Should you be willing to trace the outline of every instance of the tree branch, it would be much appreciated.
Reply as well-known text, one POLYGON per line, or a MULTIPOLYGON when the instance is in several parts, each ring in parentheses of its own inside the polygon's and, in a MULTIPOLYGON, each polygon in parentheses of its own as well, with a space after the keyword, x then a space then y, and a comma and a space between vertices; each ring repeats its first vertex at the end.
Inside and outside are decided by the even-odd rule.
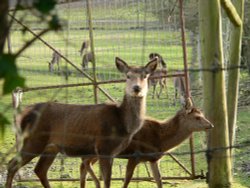
MULTIPOLYGON (((46 33, 52 29, 48 28, 44 30, 43 30, 38 34, 35 36, 24 45, 15 55, 15 57, 17 57, 27 48, 38 38, 39 38, 46 33)), ((14 20, 18 23, 22 25, 25 29, 29 29, 25 26, 18 20, 13 16, 11 14, 7 14, 13 19, 11 20, 14 20)))
POLYGON ((233 24, 237 27, 241 26, 242 24, 242 20, 238 14, 238 13, 235 7, 232 3, 231 0, 221 0, 222 7, 223 7, 227 15, 233 24))

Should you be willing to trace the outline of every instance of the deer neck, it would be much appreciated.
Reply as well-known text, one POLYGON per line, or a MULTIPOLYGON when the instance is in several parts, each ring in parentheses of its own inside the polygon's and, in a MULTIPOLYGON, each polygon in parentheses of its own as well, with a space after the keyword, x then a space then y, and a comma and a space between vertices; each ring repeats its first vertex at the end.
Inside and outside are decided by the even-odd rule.
POLYGON ((128 133, 133 135, 134 134, 141 128, 144 120, 146 104, 146 97, 133 97, 126 95, 125 95, 122 102, 120 107, 121 109, 121 116, 123 119, 124 124, 128 133))
POLYGON ((168 121, 165 121, 162 125, 162 129, 160 138, 161 140, 161 151, 164 152, 173 149, 177 146, 183 141, 190 136, 192 132, 188 130, 185 128, 186 126, 181 125, 180 120, 178 117, 174 117, 168 121))

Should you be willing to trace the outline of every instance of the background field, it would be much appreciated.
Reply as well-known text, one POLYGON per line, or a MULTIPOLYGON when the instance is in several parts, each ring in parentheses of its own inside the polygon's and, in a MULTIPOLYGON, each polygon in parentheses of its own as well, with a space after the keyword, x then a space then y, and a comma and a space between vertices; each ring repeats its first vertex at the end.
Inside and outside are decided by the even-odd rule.
MULTIPOLYGON (((143 65, 147 63, 149 53, 154 52, 160 53, 167 63, 169 75, 178 69, 183 70, 183 58, 179 26, 177 21, 178 17, 174 17, 168 25, 164 25, 153 12, 153 3, 148 0, 145 6, 142 2, 135 4, 125 1, 99 1, 95 0, 92 11, 93 17, 95 54, 97 64, 96 68, 98 81, 104 81, 124 78, 115 68, 114 59, 117 56, 134 65, 143 65)), ((63 60, 61 60, 61 72, 48 72, 48 63, 52 57, 53 51, 37 40, 18 60, 18 65, 20 72, 26 79, 27 88, 56 85, 88 83, 89 80, 63 60)), ((42 38, 58 50, 77 66, 81 69, 81 58, 79 51, 82 41, 89 39, 89 32, 87 27, 86 6, 82 1, 65 5, 58 5, 57 10, 65 22, 63 31, 56 33, 50 33, 42 38)), ((64 88, 37 90, 25 92, 23 98, 22 107, 36 102, 47 101, 57 101, 67 103, 94 104, 93 86, 79 86, 64 88)), ((158 98, 152 99, 152 87, 149 91, 147 103, 147 115, 160 119, 170 118, 181 106, 178 100, 174 106, 174 91, 172 78, 167 78, 168 89, 158 98)), ((75 179, 79 177, 79 159, 74 159, 59 155, 49 172, 49 178, 75 179)), ((239 147, 235 152, 235 164, 234 168, 235 182, 235 187, 249 187, 250 163, 247 156, 249 147, 239 147)), ((0 188, 4 181, 6 173, 6 163, 15 153, 12 149, 16 143, 13 129, 9 126, 5 131, 5 136, 0 141, 0 158, 3 165, 0 166, 0 188)), ((196 174, 205 174, 207 170, 205 152, 206 148, 205 133, 195 133, 194 137, 196 174)), ((250 133, 249 122, 249 106, 239 108, 238 118, 237 145, 246 142, 250 133)), ((163 177, 182 177, 189 176, 167 155, 161 161, 161 171, 163 177)), ((190 72, 192 93, 196 106, 202 108, 202 89, 200 72, 190 72)), ((11 31, 11 43, 13 51, 17 51, 31 36, 27 31, 23 36, 21 26, 15 24, 11 31)), ((191 168, 189 143, 187 139, 174 153, 189 170, 191 168)), ((124 83, 101 85, 117 102, 121 101, 124 91, 124 83)), ((175 187, 206 187, 205 180, 184 181, 176 180, 166 181, 165 187, 170 187, 176 183, 175 187)), ((198 47, 192 45, 191 32, 187 31, 187 45, 188 61, 190 68, 199 67, 198 63, 192 61, 193 52, 198 47)), ((126 166, 126 160, 115 160, 113 171, 113 178, 123 178, 126 166)), ((11 120, 13 113, 11 96, 1 97, 0 110, 6 112, 11 120)), ((28 180, 36 178, 33 172, 35 160, 24 168, 21 173, 21 178, 28 180)), ((46 27, 36 21, 31 14, 24 17, 29 27, 36 31, 46 27)), ((145 164, 140 164, 134 173, 134 177, 149 177, 145 164)), ((74 182, 53 182, 52 187, 79 187, 79 181, 74 182)), ((130 187, 153 187, 155 183, 142 181, 131 183, 130 187)), ((19 184, 31 187, 39 187, 41 183, 25 182, 19 184)), ((110 101, 100 91, 98 97, 100 103, 110 101)), ((241 72, 241 84, 249 81, 247 73, 241 72)), ((112 181, 112 187, 121 187, 123 181, 112 181)), ((18 12, 17 18, 23 18, 24 12, 18 12)), ((89 181, 88 187, 94 187, 93 182, 89 181)), ((91 65, 88 73, 92 75, 91 65)), ((97 164, 95 173, 99 174, 97 164)))

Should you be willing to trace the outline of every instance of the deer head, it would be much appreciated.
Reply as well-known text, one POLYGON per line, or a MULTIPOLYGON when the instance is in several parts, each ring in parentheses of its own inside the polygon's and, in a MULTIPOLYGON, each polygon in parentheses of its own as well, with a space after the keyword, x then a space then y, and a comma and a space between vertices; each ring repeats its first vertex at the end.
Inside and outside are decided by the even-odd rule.
POLYGON ((143 67, 138 67, 128 66, 126 62, 121 59, 117 57, 116 58, 116 65, 118 70, 126 75, 126 83, 127 81, 126 88, 126 95, 134 97, 145 97, 147 93, 148 89, 148 81, 149 75, 153 73, 156 69, 157 65, 157 58, 156 58, 152 60, 146 65, 143 67))
POLYGON ((187 129, 192 132, 205 131, 213 128, 214 126, 209 120, 205 118, 204 114, 199 110, 191 105, 193 104, 191 102, 190 104, 185 106, 183 124, 187 125, 187 129))

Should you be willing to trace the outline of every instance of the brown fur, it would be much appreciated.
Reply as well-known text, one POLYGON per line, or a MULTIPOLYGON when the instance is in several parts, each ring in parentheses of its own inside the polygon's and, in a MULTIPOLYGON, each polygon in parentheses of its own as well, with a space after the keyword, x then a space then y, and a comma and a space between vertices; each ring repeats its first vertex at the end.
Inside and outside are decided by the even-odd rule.
POLYGON ((157 58, 158 64, 159 69, 158 69, 150 76, 149 81, 149 85, 153 87, 152 99, 153 98, 154 98, 156 92, 157 97, 159 99, 163 89, 165 88, 167 94, 167 78, 164 76, 167 76, 167 65, 163 59, 163 58, 160 54, 156 53, 150 53, 149 55, 149 59, 157 58), (160 89, 159 94, 156 90, 156 88, 159 83, 160 89), (153 78, 155 77, 160 77, 158 78, 153 78))
POLYGON ((79 51, 80 52, 80 56, 81 56, 85 53, 83 52, 88 49, 89 45, 89 41, 85 41, 85 39, 82 43, 81 47, 79 51))
POLYGON ((87 69, 88 69, 88 63, 91 62, 93 63, 93 53, 89 52, 85 54, 84 53, 82 60, 82 67, 83 71, 87 69))
POLYGON ((118 154, 126 147, 127 147, 133 136, 142 126, 145 112, 148 76, 156 69, 157 64, 156 60, 149 62, 146 66, 131 68, 120 58, 116 58, 116 65, 119 71, 124 73, 132 78, 127 78, 126 91, 121 105, 111 104, 86 105, 64 104, 49 102, 32 105, 25 109, 21 115, 20 124, 24 136, 23 146, 21 147, 20 154, 15 157, 9 162, 6 188, 11 188, 12 180, 17 170, 26 164, 36 156, 41 156, 35 168, 35 172, 39 178, 44 187, 49 188, 50 186, 47 177, 47 173, 48 169, 59 152, 76 157, 86 155, 94 156, 99 158, 101 170, 106 188, 110 187, 110 183, 112 162, 112 157, 118 154))
POLYGON ((58 55, 58 53, 54 51, 52 55, 52 60, 48 63, 49 69, 50 72, 54 72, 54 66, 57 65, 57 70, 59 73, 60 69, 60 63, 61 57, 59 53, 58 55))
MULTIPOLYGON (((127 187, 132 177, 135 166, 141 162, 150 162, 153 174, 159 188, 163 187, 160 178, 160 173, 157 164, 158 160, 163 156, 165 152, 176 147, 177 146, 191 135, 192 132, 206 130, 212 128, 213 126, 203 115, 200 111, 195 108, 189 109, 183 109, 177 112, 177 114, 172 118, 168 120, 162 121, 155 120, 148 117, 144 122, 143 128, 139 132, 135 134, 132 141, 129 145, 118 157, 128 159, 126 178, 125 177, 124 187, 127 187)), ((85 163, 80 169, 84 170, 84 165, 90 173, 92 170, 90 166, 91 164, 91 160, 89 159, 85 163)), ((85 178, 86 172, 83 171, 82 174, 84 174, 81 181, 81 185, 85 185, 85 178)), ((95 182, 98 188, 100 183, 95 182)), ((96 161, 94 158, 92 162, 96 161)), ((84 186, 80 187, 84 188, 84 186)))
POLYGON ((159 69, 157 70, 150 76, 149 81, 149 85, 153 87, 153 91, 152 98, 154 98, 156 92, 157 98, 160 98, 162 91, 165 87, 167 93, 167 78, 163 76, 167 76, 167 70, 165 69, 159 69), (156 90, 156 87, 159 83, 160 89, 159 94, 156 90), (158 78, 153 78, 155 77, 160 77, 158 78))
MULTIPOLYGON (((176 104, 178 94, 179 94, 180 100, 180 101, 183 105, 184 101, 185 97, 186 99, 186 88, 185 81, 184 77, 177 76, 179 77, 174 77, 173 82, 174 82, 175 94, 174 104, 176 104)), ((178 71, 177 70, 176 74, 180 74, 184 72, 178 71)))

